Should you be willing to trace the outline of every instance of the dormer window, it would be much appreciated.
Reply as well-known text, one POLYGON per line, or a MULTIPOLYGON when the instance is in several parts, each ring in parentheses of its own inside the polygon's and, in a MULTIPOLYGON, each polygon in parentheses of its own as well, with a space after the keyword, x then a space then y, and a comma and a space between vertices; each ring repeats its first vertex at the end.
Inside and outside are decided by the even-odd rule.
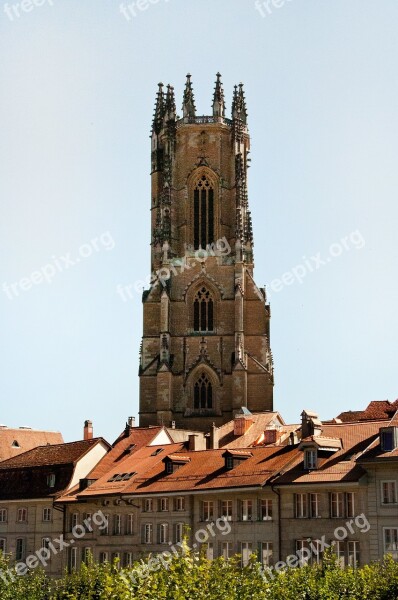
POLYGON ((171 474, 175 472, 184 465, 190 462, 190 456, 170 455, 162 459, 165 464, 165 470, 166 474, 171 474))
POLYGON ((304 468, 308 470, 315 470, 317 467, 317 450, 313 448, 307 448, 304 452, 304 468))
POLYGON ((398 427, 387 427, 380 429, 380 441, 381 449, 385 452, 390 452, 398 448, 398 427))
POLYGON ((227 450, 221 455, 225 460, 225 466, 226 470, 231 470, 240 465, 244 461, 253 456, 253 455, 250 451, 232 450, 227 450))
POLYGON ((12 447, 15 448, 20 448, 20 445, 17 440, 14 440, 12 443, 12 447))
POLYGON ((48 487, 53 488, 55 485, 55 481, 56 477, 55 474, 50 474, 48 475, 47 476, 47 483, 48 487))

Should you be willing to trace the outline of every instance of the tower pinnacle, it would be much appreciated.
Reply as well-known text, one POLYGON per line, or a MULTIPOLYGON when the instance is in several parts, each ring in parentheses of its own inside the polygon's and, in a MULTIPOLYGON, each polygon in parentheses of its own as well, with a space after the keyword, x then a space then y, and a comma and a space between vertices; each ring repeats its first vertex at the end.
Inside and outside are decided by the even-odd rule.
POLYGON ((159 133, 161 128, 164 112, 165 104, 163 88, 163 83, 158 83, 158 89, 155 106, 155 110, 153 118, 152 129, 157 133, 159 133))
POLYGON ((215 86, 213 98, 213 117, 225 117, 225 106, 224 93, 222 84, 221 79, 221 75, 218 71, 217 75, 217 81, 215 82, 215 86))
POLYGON ((186 84, 183 99, 183 117, 195 117, 196 113, 196 110, 193 90, 191 80, 191 74, 188 73, 187 76, 186 84))

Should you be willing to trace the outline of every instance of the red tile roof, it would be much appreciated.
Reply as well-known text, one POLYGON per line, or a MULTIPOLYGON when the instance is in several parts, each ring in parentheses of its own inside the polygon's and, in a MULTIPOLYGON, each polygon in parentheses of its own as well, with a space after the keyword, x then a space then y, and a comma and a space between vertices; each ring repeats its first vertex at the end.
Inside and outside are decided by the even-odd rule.
POLYGON ((337 418, 344 422, 362 421, 371 420, 390 419, 394 413, 398 410, 398 400, 391 402, 387 400, 375 401, 370 402, 366 409, 362 411, 347 411, 340 413, 337 418))
POLYGON ((32 448, 48 444, 58 444, 63 443, 62 433, 57 432, 43 431, 28 429, 30 428, 10 428, 0 426, 0 461, 6 460, 32 449, 32 448))
POLYGON ((46 466, 53 466, 67 464, 72 464, 86 452, 102 438, 94 438, 90 440, 42 446, 40 446, 28 451, 0 463, 0 470, 28 468, 46 466))

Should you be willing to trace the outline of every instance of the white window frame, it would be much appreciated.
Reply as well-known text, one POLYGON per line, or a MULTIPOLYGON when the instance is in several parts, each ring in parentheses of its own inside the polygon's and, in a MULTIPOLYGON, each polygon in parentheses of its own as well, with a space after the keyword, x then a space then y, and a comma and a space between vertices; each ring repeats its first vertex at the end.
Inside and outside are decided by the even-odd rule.
POLYGON ((124 555, 124 564, 125 568, 131 568, 134 562, 133 552, 125 552, 124 555))
POLYGON ((73 571, 77 570, 77 547, 73 547, 69 548, 69 571, 73 571))
POLYGON ((345 495, 345 518, 351 518, 355 517, 355 492, 346 492, 345 495))
POLYGON ((337 558, 338 565, 343 569, 346 565, 346 542, 344 541, 335 541, 333 548, 337 558))
POLYGON ((165 497, 161 497, 159 501, 159 511, 162 512, 168 512, 169 510, 169 498, 165 497))
POLYGON ((304 519, 308 518, 308 495, 305 493, 295 493, 295 518, 300 519, 304 519))
POLYGON ((398 558, 398 527, 383 527, 383 540, 384 554, 391 554, 396 561, 398 558), (388 548, 388 545, 393 547, 388 548), (389 539, 387 544, 387 538, 389 539))
POLYGON ((319 518, 321 517, 320 512, 320 495, 321 494, 312 492, 308 494, 308 509, 309 517, 312 518, 319 518))
POLYGON ((51 522, 52 520, 52 509, 48 507, 44 507, 42 513, 42 521, 45 522, 51 522))
POLYGON ((145 498, 143 502, 144 504, 143 508, 143 512, 153 512, 153 499, 151 498, 145 498))
POLYGON ((23 561, 25 557, 26 553, 26 539, 24 538, 17 538, 16 540, 15 553, 15 557, 16 561, 23 561))
POLYGON ((135 516, 134 513, 130 513, 126 515, 126 535, 133 535, 134 531, 135 516))
POLYGON ((99 554, 99 563, 102 564, 106 562, 109 562, 109 553, 106 551, 101 551, 99 554))
POLYGON ((304 469, 309 470, 313 470, 317 469, 317 450, 314 448, 306 448, 304 451, 304 469))
POLYGON ((186 525, 182 522, 174 524, 174 543, 180 543, 183 541, 184 533, 184 525, 186 525))
POLYGON ((183 496, 179 496, 175 498, 174 503, 174 509, 176 512, 180 512, 185 511, 185 497, 183 496))
POLYGON ((231 541, 220 542, 220 556, 224 558, 224 560, 226 560, 230 559, 233 555, 233 545, 231 541))
POLYGON ((360 545, 359 541, 353 540, 347 540, 347 565, 355 569, 359 567, 360 561, 360 545))
POLYGON ((273 565, 273 543, 268 541, 269 542, 260 542, 260 546, 259 550, 260 554, 260 563, 261 563, 263 567, 268 567, 272 565, 273 565))
POLYGON ((79 513, 77 512, 73 512, 71 515, 71 532, 79 523, 79 513))
POLYGON ((57 476, 53 473, 47 475, 47 483, 48 487, 52 488, 55 487, 56 477, 57 476))
POLYGON ((253 500, 251 499, 244 499, 242 500, 241 501, 241 521, 247 522, 253 520, 253 500))
POLYGON ((17 522, 20 523, 27 523, 28 521, 28 509, 24 507, 20 507, 22 508, 18 508, 17 513, 17 522))
POLYGON ((169 540, 169 527, 168 523, 160 523, 158 526, 158 543, 161 544, 168 544, 169 540))
POLYGON ((208 521, 212 521, 214 518, 214 501, 212 500, 205 500, 203 501, 202 502, 202 520, 208 522, 208 521))
POLYGON ((7 539, 4 537, 0 537, 0 553, 1 551, 3 555, 4 554, 6 553, 7 545, 7 539))
POLYGON ((330 518, 344 518, 345 514, 345 496, 344 492, 330 492, 330 518))
POLYGON ((88 559, 90 554, 92 557, 92 548, 89 546, 84 546, 82 549, 82 562, 86 564, 88 564, 88 559))
POLYGON ((252 542, 243 541, 240 543, 241 557, 241 566, 244 567, 248 564, 250 557, 253 553, 253 546, 252 542))
POLYGON ((233 507, 233 501, 231 500, 222 500, 220 506, 220 517, 226 521, 232 521, 233 507))
POLYGON ((143 527, 142 543, 147 544, 152 544, 153 542, 153 524, 151 523, 145 523, 141 526, 143 527))
POLYGON ((272 499, 265 498, 261 498, 259 502, 259 520, 264 521, 268 521, 272 520, 272 499))
POLYGON ((381 483, 381 504, 384 506, 397 505, 397 480, 382 480, 381 483))
POLYGON ((122 535, 122 516, 120 513, 116 513, 113 517, 113 535, 118 536, 122 535))
POLYGON ((8 512, 7 508, 1 508, 0 511, 0 523, 7 523, 8 521, 8 512))

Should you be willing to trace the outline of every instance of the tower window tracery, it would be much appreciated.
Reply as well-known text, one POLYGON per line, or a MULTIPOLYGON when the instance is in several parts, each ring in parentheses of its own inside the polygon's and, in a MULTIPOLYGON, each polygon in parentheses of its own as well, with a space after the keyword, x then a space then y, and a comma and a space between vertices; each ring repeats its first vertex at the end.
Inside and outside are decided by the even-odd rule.
POLYGON ((211 409, 213 406, 213 394, 212 385, 205 373, 202 373, 196 382, 194 386, 194 409, 211 409))
POLYGON ((207 245, 214 242, 214 190, 211 184, 204 174, 197 183, 194 189, 194 246, 195 250, 200 248, 205 249, 207 245))
POLYGON ((214 305, 211 293, 204 287, 201 287, 195 295, 194 304, 194 332, 209 332, 214 330, 214 305))

